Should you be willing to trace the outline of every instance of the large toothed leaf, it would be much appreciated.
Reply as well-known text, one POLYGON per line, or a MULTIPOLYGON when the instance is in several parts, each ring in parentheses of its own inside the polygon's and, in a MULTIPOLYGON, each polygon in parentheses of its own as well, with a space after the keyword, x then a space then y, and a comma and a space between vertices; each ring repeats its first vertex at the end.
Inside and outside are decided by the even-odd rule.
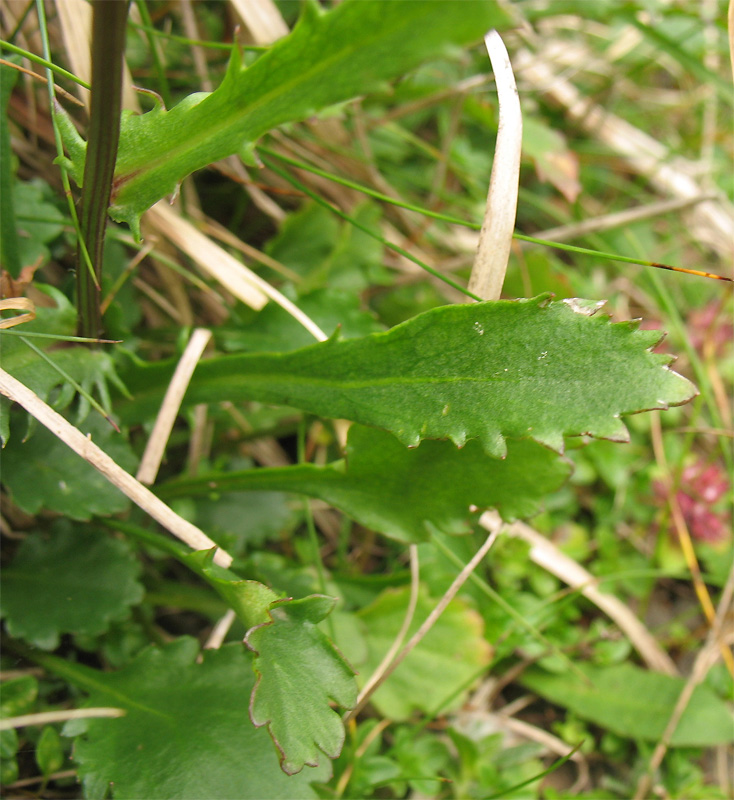
MULTIPOLYGON (((660 338, 655 331, 639 331, 635 322, 612 323, 605 316, 591 316, 597 305, 578 300, 551 302, 547 295, 532 299, 443 307, 426 312, 386 332, 344 341, 336 338, 289 353, 240 355, 209 360, 198 367, 187 395, 187 402, 250 399, 298 407, 325 417, 344 418, 389 430, 405 445, 415 446, 425 438, 448 438, 460 446, 477 437, 487 453, 502 457, 506 452, 505 437, 532 438, 561 452, 564 436, 588 435, 626 442, 628 435, 620 416, 686 402, 697 393, 692 384, 668 368, 671 358, 648 351, 660 338)), ((138 400, 118 410, 125 419, 136 419, 156 406, 170 371, 164 367, 132 370, 125 378, 138 400)))
POLYGON ((529 440, 510 441, 507 458, 501 460, 488 456, 476 440, 460 450, 449 441, 426 441, 418 449, 406 449, 390 433, 355 425, 349 431, 346 461, 320 467, 309 463, 289 467, 208 474, 162 487, 160 493, 165 498, 215 492, 270 489, 301 493, 321 499, 344 511, 364 525, 403 541, 416 542, 428 540, 431 527, 446 533, 467 533, 472 530, 471 523, 486 508, 495 507, 507 518, 529 516, 536 512, 541 499, 558 488, 569 473, 570 467, 553 452, 529 440), (470 513, 472 505, 479 509, 470 513))
POLYGON ((219 650, 204 650, 201 663, 196 662, 199 649, 197 642, 185 636, 162 648, 149 647, 130 664, 117 672, 103 672, 49 656, 47 666, 90 694, 87 705, 117 707, 126 711, 124 718, 75 720, 67 724, 63 734, 75 737, 74 757, 87 799, 113 796, 117 800, 161 800, 172 798, 195 800, 206 798, 257 800, 264 798, 299 800, 318 797, 308 784, 315 780, 328 780, 331 771, 328 763, 297 776, 286 776, 279 767, 276 752, 266 732, 255 728, 247 715, 247 702, 254 683, 251 655, 242 644, 227 644, 219 650))
POLYGON ((324 761, 324 755, 335 759, 341 751, 345 734, 340 714, 330 706, 330 700, 344 708, 353 708, 357 698, 357 688, 353 670, 316 624, 331 612, 336 599, 316 595, 293 601, 282 601, 273 603, 271 613, 272 621, 249 630, 245 641, 256 653, 255 670, 259 677, 252 698, 250 709, 251 720, 258 726, 266 725, 280 752, 282 769, 288 774, 296 774, 306 765, 314 767, 324 761))
MULTIPOLYGON (((246 69, 235 50, 225 79, 216 92, 192 94, 168 112, 160 107, 144 115, 123 117, 112 197, 111 215, 137 231, 140 215, 160 198, 175 191, 176 185, 191 172, 229 155, 251 149, 258 138, 272 128, 286 122, 304 119, 324 108, 379 88, 383 82, 399 77, 428 58, 434 58, 448 45, 465 45, 477 41, 488 29, 506 24, 508 18, 495 2, 485 0, 439 3, 429 0, 413 0, 408 3, 378 0, 369 3, 349 0, 328 13, 319 13, 317 2, 306 3, 303 16, 293 32, 246 69)), ((70 168, 77 181, 83 173, 84 148, 69 127, 65 132, 71 159, 70 168)))

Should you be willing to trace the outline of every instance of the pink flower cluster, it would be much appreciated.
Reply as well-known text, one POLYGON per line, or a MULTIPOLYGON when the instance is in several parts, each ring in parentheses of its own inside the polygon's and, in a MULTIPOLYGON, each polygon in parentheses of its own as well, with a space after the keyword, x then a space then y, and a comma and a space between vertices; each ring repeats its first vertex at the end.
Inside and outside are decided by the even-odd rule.
MULTIPOLYGON (((687 467, 683 470, 676 498, 691 535, 695 539, 711 543, 723 542, 732 534, 726 512, 712 509, 714 505, 729 492, 730 486, 724 470, 716 464, 707 464, 700 462, 687 467)), ((655 493, 661 498, 665 496, 665 490, 662 484, 656 482, 655 493)))

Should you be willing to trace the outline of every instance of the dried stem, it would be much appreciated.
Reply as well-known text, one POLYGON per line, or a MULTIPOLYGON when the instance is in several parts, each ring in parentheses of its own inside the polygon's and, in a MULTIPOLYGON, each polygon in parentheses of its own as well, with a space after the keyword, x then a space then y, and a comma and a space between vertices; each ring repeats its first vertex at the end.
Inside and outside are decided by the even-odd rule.
POLYGON ((493 521, 493 528, 482 546, 461 571, 444 595, 417 631, 376 681, 372 682, 369 693, 363 692, 355 708, 349 712, 351 718, 355 716, 364 706, 372 695, 377 690, 427 634, 466 581, 471 575, 492 546, 500 532, 503 523, 498 518, 493 521))
POLYGON ((195 330, 178 364, 168 387, 153 429, 147 443, 136 477, 142 483, 149 485, 154 483, 163 457, 164 452, 184 396, 194 371, 211 337, 211 331, 199 328, 195 330))
POLYGON ((507 267, 516 217, 522 137, 522 119, 518 93, 508 54, 500 36, 495 30, 485 36, 485 42, 496 80, 498 92, 499 114, 498 131, 486 208, 479 239, 478 248, 469 283, 469 291, 486 300, 499 299, 507 267))
POLYGON ((394 658, 405 638, 412 622, 417 604, 420 585, 419 578, 419 566, 417 546, 411 543, 410 547, 411 589, 408 607, 400 630, 391 646, 363 688, 359 695, 356 706, 346 713, 343 720, 345 724, 359 713, 375 690, 382 682, 383 676, 391 666, 394 658))
MULTIPOLYGON (((18 403, 62 441, 94 467, 142 509, 178 538, 195 550, 211 549, 219 546, 198 528, 181 517, 122 468, 86 436, 45 403, 33 391, 0 368, 0 393, 18 403)), ((218 549, 214 556, 214 562, 226 568, 231 565, 232 557, 224 550, 218 549)))

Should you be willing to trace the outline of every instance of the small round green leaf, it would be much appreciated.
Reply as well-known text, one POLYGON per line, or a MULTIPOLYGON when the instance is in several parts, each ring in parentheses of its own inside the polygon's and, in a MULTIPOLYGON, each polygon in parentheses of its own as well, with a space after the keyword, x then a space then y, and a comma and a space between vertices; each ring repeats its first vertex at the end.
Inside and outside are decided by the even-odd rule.
POLYGON ((35 759, 43 775, 46 776, 61 769, 65 761, 63 742, 59 734, 56 729, 50 726, 45 726, 42 731, 36 746, 35 759))
POLYGON ((256 652, 255 669, 259 677, 252 699, 250 710, 253 722, 258 726, 266 725, 281 754, 283 772, 294 775, 305 766, 316 766, 324 760, 323 754, 334 759, 340 754, 344 739, 344 727, 339 713, 329 706, 331 701, 344 708, 353 708, 357 698, 357 688, 352 668, 316 624, 329 614, 336 600, 318 595, 295 601, 278 601, 271 606, 271 621, 250 630, 246 638, 247 645, 256 652))
POLYGON ((101 532, 74 528, 69 524, 58 524, 50 534, 30 533, 22 542, 11 564, 2 572, 3 586, 0 608, 10 634, 23 639, 37 647, 51 651, 58 645, 60 635, 66 633, 97 635, 106 631, 112 621, 126 619, 131 606, 140 602, 144 592, 138 580, 140 568, 126 543, 101 532))
MULTIPOLYGON (((24 442, 17 437, 12 438, 3 452, 3 481, 10 491, 14 502, 27 513, 34 514, 43 508, 54 511, 76 520, 88 520, 94 515, 106 516, 126 510, 130 504, 128 498, 93 467, 45 428, 39 427, 32 437, 24 442)), ((87 434, 124 469, 133 471, 136 460, 127 442, 95 413, 80 429, 87 434)))

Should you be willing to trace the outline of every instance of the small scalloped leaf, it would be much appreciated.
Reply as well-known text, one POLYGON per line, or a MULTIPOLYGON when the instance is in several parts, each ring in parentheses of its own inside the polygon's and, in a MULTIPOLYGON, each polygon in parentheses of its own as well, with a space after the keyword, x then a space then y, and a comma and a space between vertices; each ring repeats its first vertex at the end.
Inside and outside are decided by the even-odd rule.
POLYGON ((254 666, 258 679, 251 698, 250 717, 257 727, 266 726, 280 753, 281 767, 289 775, 300 772, 305 765, 313 767, 321 764, 324 755, 332 759, 338 756, 344 743, 345 731, 339 713, 330 706, 331 701, 344 708, 353 708, 357 699, 357 686, 352 668, 318 626, 334 607, 337 599, 319 595, 314 595, 302 599, 277 601, 271 605, 271 621, 249 630, 244 642, 256 653, 254 666))
POLYGON ((140 566, 127 544, 91 528, 79 528, 60 520, 48 534, 33 532, 26 535, 10 565, 3 570, 2 614, 10 634, 44 650, 57 648, 61 634, 69 633, 95 636, 107 631, 112 622, 127 619, 131 607, 142 601, 144 590, 139 581, 140 566))
MULTIPOLYGON (((547 295, 532 299, 449 306, 433 309, 389 330, 354 339, 328 341, 287 353, 238 355, 207 360, 198 367, 186 397, 188 403, 246 399, 297 407, 324 417, 343 418, 391 431, 405 446, 416 447, 422 439, 451 439, 458 447, 477 437, 488 454, 502 457, 505 452, 504 438, 531 438, 561 452, 564 437, 586 435, 626 442, 628 436, 620 416, 685 403, 698 393, 693 384, 668 368, 672 357, 650 352, 650 331, 631 330, 627 323, 612 323, 608 317, 579 314, 564 302, 550 302, 547 295)), ((136 420, 155 407, 169 374, 167 367, 135 369, 123 377, 137 399, 117 409, 126 421, 136 420)))
MULTIPOLYGON (((15 504, 28 514, 36 514, 42 509, 61 514, 75 520, 86 521, 97 515, 102 516, 124 512, 131 502, 117 487, 46 428, 39 426, 33 437, 24 442, 13 436, 3 453, 3 481, 15 504)), ((111 425, 95 414, 79 426, 79 430, 90 438, 110 456, 121 468, 134 473, 138 460, 126 439, 115 433, 111 425)))

